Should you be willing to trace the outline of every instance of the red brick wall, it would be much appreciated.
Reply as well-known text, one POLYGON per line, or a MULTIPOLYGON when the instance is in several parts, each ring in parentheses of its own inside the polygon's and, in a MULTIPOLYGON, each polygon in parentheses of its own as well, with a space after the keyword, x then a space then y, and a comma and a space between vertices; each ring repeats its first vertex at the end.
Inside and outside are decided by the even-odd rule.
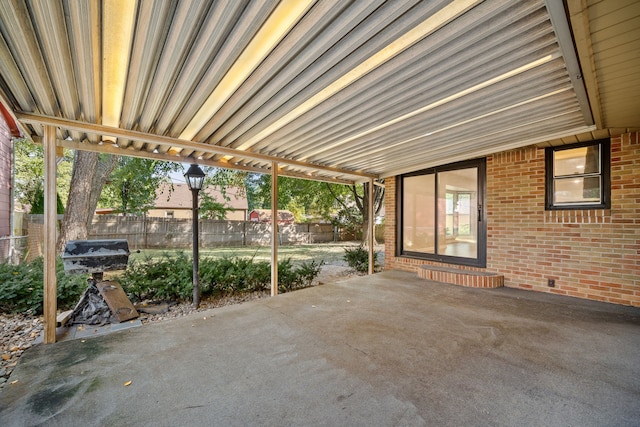
MULTIPOLYGON (((487 207, 488 213, 487 270, 505 275, 505 286, 577 297, 626 305, 640 306, 640 132, 611 138, 611 195, 612 205, 610 210, 544 211, 545 180, 544 149, 529 147, 495 154, 487 159, 487 207), (549 278, 556 280, 554 289, 546 285, 549 278)), ((387 179, 385 247, 385 268, 415 271, 421 264, 437 264, 418 260, 395 257, 396 228, 395 207, 395 179, 387 179)))

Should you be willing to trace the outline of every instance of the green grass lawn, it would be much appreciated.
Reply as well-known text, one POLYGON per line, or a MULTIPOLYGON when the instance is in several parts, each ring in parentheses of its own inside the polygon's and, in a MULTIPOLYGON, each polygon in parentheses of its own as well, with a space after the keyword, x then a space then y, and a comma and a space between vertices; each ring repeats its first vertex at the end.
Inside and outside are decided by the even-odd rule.
MULTIPOLYGON (((283 260, 288 258, 295 262, 301 262, 314 260, 318 262, 323 261, 327 264, 338 265, 347 265, 343 258, 345 252, 345 248, 354 248, 358 246, 360 242, 339 242, 335 243, 311 244, 278 246, 278 259, 283 260)), ((200 258, 253 258, 257 261, 269 261, 271 258, 271 250, 270 246, 248 246, 244 247, 232 247, 200 248, 200 258)), ((150 257, 152 258, 159 257, 164 253, 173 253, 182 251, 190 255, 192 249, 183 249, 179 250, 171 249, 141 249, 140 253, 132 252, 130 256, 131 260, 141 260, 150 257)), ((382 252, 384 248, 382 244, 375 247, 377 252, 382 252)))

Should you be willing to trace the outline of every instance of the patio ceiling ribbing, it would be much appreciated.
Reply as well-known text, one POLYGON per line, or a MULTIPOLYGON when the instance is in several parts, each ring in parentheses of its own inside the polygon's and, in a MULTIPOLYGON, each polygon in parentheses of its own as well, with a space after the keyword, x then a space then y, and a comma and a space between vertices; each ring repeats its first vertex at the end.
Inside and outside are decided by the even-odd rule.
POLYGON ((284 167, 279 174, 327 180, 356 181, 427 167, 446 159, 480 156, 497 149, 592 130, 593 121, 581 82, 577 79, 572 51, 557 36, 567 29, 566 17, 549 14, 557 0, 424 2, 419 0, 349 2, 333 0, 305 1, 172 2, 136 1, 36 2, 13 0, 0 3, 0 97, 22 123, 26 137, 41 139, 44 125, 54 119, 69 119, 74 126, 56 125, 58 145, 187 162, 197 162, 269 173, 273 157, 284 167), (209 145, 211 149, 151 141, 138 135, 153 135, 209 145), (96 133, 93 125, 111 126, 122 131, 116 142, 112 135, 96 133), (528 120, 533 114, 546 120, 528 120))

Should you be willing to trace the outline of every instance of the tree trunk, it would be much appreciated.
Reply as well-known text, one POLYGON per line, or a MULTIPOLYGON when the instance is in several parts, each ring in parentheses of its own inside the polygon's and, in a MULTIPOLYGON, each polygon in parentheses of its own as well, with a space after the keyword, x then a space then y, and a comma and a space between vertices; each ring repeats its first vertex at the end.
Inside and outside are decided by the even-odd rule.
POLYGON ((75 158, 66 210, 63 219, 57 244, 57 253, 62 253, 68 240, 82 240, 87 239, 89 229, 98 201, 103 186, 117 164, 117 156, 108 155, 100 159, 100 154, 86 151, 77 151, 75 158))
POLYGON ((92 181, 91 188, 89 211, 87 218, 87 230, 90 229, 93 217, 103 188, 120 160, 121 156, 111 155, 101 155, 98 162, 97 169, 92 181))
MULTIPOLYGON (((364 190, 362 200, 356 202, 359 209, 362 213, 363 217, 363 229, 361 247, 368 248, 369 236, 369 183, 363 183, 363 188, 364 190)), ((374 220, 381 210, 384 200, 384 194, 385 188, 380 186, 374 186, 374 199, 373 203, 374 215, 373 213, 374 220)), ((375 227, 373 239, 374 245, 378 243, 375 238, 375 227)), ((355 195, 355 188, 354 193, 355 195)))

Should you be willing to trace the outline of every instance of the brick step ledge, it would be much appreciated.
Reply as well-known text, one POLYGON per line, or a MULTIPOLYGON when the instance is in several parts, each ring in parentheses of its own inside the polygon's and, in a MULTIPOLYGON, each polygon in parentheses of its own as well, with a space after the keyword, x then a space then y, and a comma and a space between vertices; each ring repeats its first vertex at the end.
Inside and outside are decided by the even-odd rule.
POLYGON ((423 279, 427 280, 477 288, 496 288, 504 286, 504 276, 496 273, 479 271, 457 269, 457 268, 435 266, 431 265, 422 265, 418 270, 418 276, 423 279))

